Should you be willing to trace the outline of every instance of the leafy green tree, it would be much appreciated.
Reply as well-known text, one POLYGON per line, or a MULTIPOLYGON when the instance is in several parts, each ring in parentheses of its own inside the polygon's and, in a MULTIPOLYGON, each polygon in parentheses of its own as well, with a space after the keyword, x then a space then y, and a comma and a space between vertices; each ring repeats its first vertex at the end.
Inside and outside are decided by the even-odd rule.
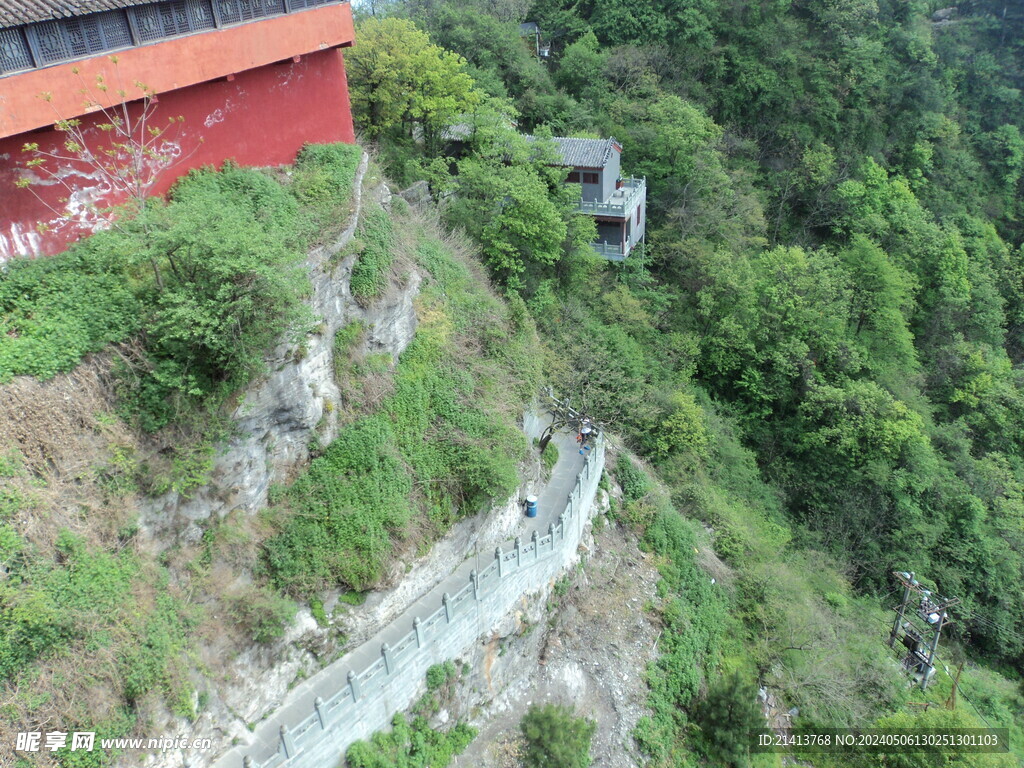
POLYGON ((828 463, 839 461, 854 467, 880 461, 893 466, 903 461, 907 451, 926 443, 922 418, 871 381, 852 381, 842 388, 823 386, 812 387, 800 406, 800 414, 805 426, 801 429, 803 448, 810 452, 827 451, 830 455, 828 463))
MULTIPOLYGON (((532 131, 543 124, 559 132, 584 128, 590 119, 580 115, 580 107, 572 97, 556 88, 548 71, 521 37, 517 25, 503 22, 490 12, 482 12, 472 3, 443 3, 412 8, 415 20, 428 30, 437 44, 460 52, 470 64, 472 76, 480 83, 480 88, 492 96, 514 98, 519 115, 519 127, 525 131, 532 131)), ((491 0, 481 0, 481 4, 487 4, 491 0)))
POLYGON ((603 73, 608 54, 600 50, 596 36, 591 32, 568 46, 560 58, 559 67, 555 75, 555 83, 575 97, 596 100, 604 90, 603 73))
POLYGON ((622 44, 636 41, 653 42, 663 39, 668 29, 667 20, 654 3, 633 3, 622 0, 596 0, 590 21, 594 29, 603 41, 611 45, 622 44))
MULTIPOLYGON (((929 768, 933 766, 953 764, 967 768, 995 768, 1004 764, 1004 756, 943 748, 941 749, 881 754, 877 753, 861 757, 857 765, 862 767, 885 766, 889 768, 929 768)), ((932 707, 924 711, 900 712, 879 719, 873 726, 884 732, 901 732, 917 730, 948 733, 958 729, 971 728, 981 729, 982 725, 976 718, 962 710, 951 711, 938 707, 932 707)))
POLYGON ((376 138, 389 132, 412 137, 414 124, 419 126, 429 153, 437 148, 443 130, 479 102, 480 96, 461 56, 431 43, 429 36, 408 20, 390 17, 374 18, 363 21, 358 30, 359 44, 346 58, 355 120, 369 138, 376 138))
POLYGON ((893 264, 884 252, 866 237, 855 235, 850 246, 839 255, 850 276, 850 329, 854 337, 863 339, 866 347, 865 357, 877 376, 892 389, 898 389, 902 381, 919 369, 913 335, 910 330, 909 321, 915 307, 912 294, 913 280, 906 272, 893 264))
POLYGON ((593 721, 575 716, 573 709, 562 704, 531 705, 520 724, 520 729, 526 742, 524 764, 529 768, 586 768, 591 764, 590 743, 596 727, 593 721))
POLYGON ((551 142, 526 140, 506 127, 490 136, 491 145, 476 155, 460 161, 454 182, 457 195, 449 208, 449 219, 462 226, 480 241, 485 261, 500 281, 512 289, 524 288, 528 271, 534 280, 562 259, 578 257, 595 237, 593 220, 575 213, 578 187, 563 184, 564 171, 555 165, 556 159, 551 142))

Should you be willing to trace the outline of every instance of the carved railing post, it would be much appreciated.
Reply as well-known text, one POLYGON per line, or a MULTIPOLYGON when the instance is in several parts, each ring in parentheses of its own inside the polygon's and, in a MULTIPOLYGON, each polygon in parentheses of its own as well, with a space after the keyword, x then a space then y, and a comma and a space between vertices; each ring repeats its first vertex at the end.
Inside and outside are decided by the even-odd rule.
POLYGON ((358 702, 361 695, 360 686, 357 674, 353 671, 349 671, 347 678, 351 691, 353 702, 358 702))
POLYGON ((450 624, 452 617, 452 612, 450 602, 450 596, 446 591, 442 597, 443 606, 445 611, 446 622, 450 624))
POLYGON ((497 564, 497 572, 499 580, 503 577, 503 554, 502 550, 500 546, 497 546, 495 552, 495 557, 497 564))
POLYGON ((385 643, 381 646, 381 653, 384 659, 386 674, 390 675, 395 668, 394 657, 389 644, 385 643))
POLYGON ((521 539, 518 535, 514 541, 514 545, 515 549, 516 557, 517 568, 521 567, 522 563, 521 558, 521 551, 522 547, 521 543, 521 539))
POLYGON ((535 560, 539 559, 539 534, 537 530, 533 530, 532 539, 534 550, 535 560))
POLYGON ((321 729, 326 731, 326 718, 324 708, 324 700, 319 696, 317 696, 314 701, 314 705, 321 729))
POLYGON ((293 737, 285 724, 280 727, 280 738, 284 749, 285 757, 290 758, 296 755, 298 751, 293 737))
POLYGON ((474 599, 478 601, 480 599, 479 588, 479 582, 478 575, 475 569, 470 572, 470 580, 472 584, 474 599))
POLYGON ((423 631, 421 627, 421 622, 418 616, 413 619, 413 626, 416 638, 417 648, 422 648, 424 644, 423 631))

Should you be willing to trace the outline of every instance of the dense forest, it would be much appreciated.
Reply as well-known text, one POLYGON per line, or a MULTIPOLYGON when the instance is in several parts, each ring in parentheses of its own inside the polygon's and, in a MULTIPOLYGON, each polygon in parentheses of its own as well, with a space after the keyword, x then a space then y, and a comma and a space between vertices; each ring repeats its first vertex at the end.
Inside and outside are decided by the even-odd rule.
MULTIPOLYGON (((546 344, 545 376, 625 439, 668 489, 664 499, 635 465, 619 462, 628 516, 658 553, 679 552, 698 524, 712 528, 716 552, 735 570, 730 588, 711 591, 677 558, 664 574, 668 642, 651 677, 653 715, 636 734, 656 765, 742 765, 748 759, 716 715, 757 683, 799 708, 794 726, 1014 725, 1020 739, 1024 658, 1024 258, 1021 197, 1024 166, 1024 7, 985 0, 945 8, 917 0, 659 0, 655 1, 375 0, 361 5, 357 47, 347 56, 356 121, 394 180, 406 184, 426 178, 448 221, 476 238, 497 285, 525 300, 546 344), (622 144, 624 173, 647 177, 649 222, 646 246, 619 265, 604 264, 589 251, 593 224, 574 212, 574 194, 542 142, 522 135, 614 137, 622 144), (892 571, 913 571, 934 590, 960 599, 929 691, 911 691, 886 643, 896 588, 892 571), (546 56, 518 28, 527 19, 540 25, 546 56), (956 684, 962 699, 955 710, 922 706, 947 700, 956 684), (963 660, 968 665, 958 685, 947 672, 963 660), (668 522, 667 507, 681 512, 688 523, 668 522)), ((1024 753, 1013 756, 968 756, 964 765, 1010 764, 1024 753)))

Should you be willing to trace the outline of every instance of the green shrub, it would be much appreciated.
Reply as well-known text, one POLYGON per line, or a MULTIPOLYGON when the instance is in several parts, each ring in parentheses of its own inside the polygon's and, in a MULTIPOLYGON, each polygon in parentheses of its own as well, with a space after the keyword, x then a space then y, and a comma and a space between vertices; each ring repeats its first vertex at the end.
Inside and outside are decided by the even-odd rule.
POLYGON ((623 452, 618 458, 615 468, 615 475, 623 492, 623 498, 625 502, 636 501, 646 495, 649 489, 649 482, 644 472, 636 467, 632 460, 623 452))
POLYGON ((338 600, 342 603, 355 606, 362 605, 366 599, 366 593, 352 590, 347 590, 340 593, 338 600))
POLYGON ((540 706, 532 704, 519 725, 526 743, 523 759, 526 768, 586 768, 591 764, 590 743, 596 727, 593 721, 575 716, 573 709, 562 705, 546 704, 540 706))
POLYGON ((545 447, 541 455, 541 459, 543 467, 546 473, 549 474, 557 463, 559 456, 559 452, 557 447, 553 442, 549 442, 545 447))
POLYGON ((327 627, 329 624, 329 620, 322 601, 318 599, 312 599, 310 602, 310 608, 312 616, 320 627, 327 627))
POLYGON ((211 412, 211 398, 217 403, 263 369, 265 352, 307 313, 300 300, 309 287, 301 266, 305 243, 295 228, 299 207, 293 196, 262 172, 226 165, 221 172, 193 171, 174 186, 170 203, 150 209, 126 231, 154 256, 162 287, 149 294, 145 322, 145 357, 130 374, 136 377, 141 369, 146 386, 138 387, 133 380, 129 389, 138 391, 127 411, 137 413, 146 429, 158 429, 175 417, 178 409, 191 410, 200 406, 211 412))
POLYGON ((306 144, 297 156, 294 168, 293 192, 300 202, 311 207, 322 209, 329 213, 336 207, 349 201, 352 194, 355 177, 362 155, 362 149, 356 145, 341 143, 325 144, 306 144))
MULTIPOLYGON (((135 716, 127 707, 122 707, 100 722, 93 721, 77 723, 61 723, 62 729, 71 733, 75 731, 95 733, 95 744, 99 745, 101 740, 128 736, 136 722, 135 716)), ((68 745, 53 753, 58 765, 62 768, 106 768, 112 765, 122 752, 121 750, 104 750, 97 747, 90 751, 82 749, 71 750, 70 745, 71 738, 69 734, 68 745)), ((25 768, 30 768, 30 764, 26 763, 25 768)))
POLYGON ((253 638, 256 643, 268 643, 283 636, 288 625, 294 617, 297 607, 295 603, 267 589, 259 587, 253 587, 245 593, 230 599, 230 613, 235 619, 253 638))
POLYGON ((692 705, 699 692, 706 673, 717 662, 723 637, 729 625, 726 603, 721 593, 710 585, 710 580, 697 563, 695 556, 698 541, 694 523, 684 519, 664 498, 657 496, 650 503, 653 513, 645 529, 643 546, 663 558, 658 590, 665 600, 662 609, 664 628, 659 647, 660 657, 648 667, 647 680, 650 690, 648 702, 653 714, 640 719, 635 734, 638 743, 657 765, 671 764, 679 742, 683 738, 686 708, 692 705))
MULTIPOLYGON (((333 348, 334 355, 338 358, 345 359, 350 355, 353 349, 363 336, 366 329, 365 325, 361 321, 355 320, 340 328, 336 331, 334 339, 333 348)), ((336 359, 335 364, 338 365, 338 360, 336 359)))
POLYGON ((23 457, 20 451, 13 450, 6 454, 0 454, 0 478, 13 478, 23 473, 23 457))
POLYGON ((374 208, 366 212, 360 225, 360 236, 365 244, 353 267, 350 282, 350 289, 353 296, 362 304, 381 295, 386 287, 388 280, 388 272, 392 264, 395 241, 394 227, 388 214, 380 208, 374 208))
POLYGON ((0 581, 0 680, 22 673, 30 664, 71 643, 84 641, 107 647, 116 664, 113 673, 127 700, 132 701, 155 689, 174 702, 192 694, 188 682, 180 676, 181 659, 191 621, 181 601, 169 591, 165 576, 145 573, 128 548, 113 553, 94 549, 69 532, 61 532, 56 543, 56 557, 41 555, 8 528, 0 524, 0 561, 5 561, 11 569, 7 579, 0 581), (133 598, 139 588, 156 595, 151 605, 138 605, 133 598))
POLYGON ((88 612, 95 612, 102 615, 115 613, 129 597, 131 583, 138 566, 125 552, 117 556, 89 550, 76 538, 66 531, 58 538, 58 551, 62 566, 36 557, 30 547, 5 526, 0 529, 0 555, 6 552, 11 572, 0 584, 0 679, 8 678, 48 651, 77 637, 76 618, 88 612))
POLYGON ((427 671, 426 676, 426 684, 428 691, 436 691, 448 682, 456 678, 458 673, 453 661, 445 661, 444 663, 432 665, 427 671))
POLYGON ((725 768, 746 768, 749 763, 749 750, 752 734, 765 728, 765 720, 757 698, 757 687, 734 673, 718 680, 712 684, 705 697, 694 709, 694 721, 699 726, 701 748, 708 759, 725 768))
POLYGON ((125 340, 142 328, 142 304, 133 289, 122 259, 110 257, 104 252, 113 239, 109 233, 101 233, 74 246, 68 252, 43 259, 16 259, 0 272, 0 382, 9 381, 13 375, 31 375, 44 379, 73 369, 84 355, 102 350, 108 343, 125 340))
POLYGON ((26 501, 20 492, 16 488, 0 487, 0 522, 12 518, 25 505, 26 501))
POLYGON ((446 732, 432 730, 424 717, 416 717, 410 724, 401 713, 394 715, 391 732, 380 731, 374 734, 370 741, 357 741, 348 748, 345 755, 345 761, 348 768, 447 768, 453 757, 461 753, 477 734, 475 729, 460 722, 446 732))

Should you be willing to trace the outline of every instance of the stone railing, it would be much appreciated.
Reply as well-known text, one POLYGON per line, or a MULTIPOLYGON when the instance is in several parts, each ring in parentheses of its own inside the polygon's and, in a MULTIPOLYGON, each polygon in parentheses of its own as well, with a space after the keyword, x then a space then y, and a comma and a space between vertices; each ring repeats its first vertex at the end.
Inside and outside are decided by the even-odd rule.
POLYGON ((409 632, 392 646, 381 645, 379 658, 361 670, 350 670, 329 699, 316 698, 309 714, 295 722, 280 725, 277 754, 246 754, 252 749, 238 748, 216 763, 217 768, 319 768, 336 764, 349 744, 387 726, 394 713, 411 705, 430 665, 459 656, 492 625, 512 610, 522 595, 548 584, 571 560, 576 553, 604 465, 605 438, 599 434, 592 451, 588 452, 563 510, 543 535, 535 530, 525 544, 518 536, 506 550, 498 546, 489 565, 479 571, 472 570, 463 586, 452 595, 444 593, 439 607, 426 618, 415 617, 409 632))
POLYGON ((629 247, 627 243, 626 247, 626 253, 622 244, 616 243, 610 244, 606 242, 595 242, 591 244, 596 254, 607 260, 614 261, 622 261, 627 258, 629 247))
POLYGON ((605 201, 579 201, 577 210, 581 213, 593 215, 602 215, 625 219, 638 206, 641 199, 646 193, 646 178, 637 179, 632 177, 622 180, 622 187, 618 189, 605 201))

